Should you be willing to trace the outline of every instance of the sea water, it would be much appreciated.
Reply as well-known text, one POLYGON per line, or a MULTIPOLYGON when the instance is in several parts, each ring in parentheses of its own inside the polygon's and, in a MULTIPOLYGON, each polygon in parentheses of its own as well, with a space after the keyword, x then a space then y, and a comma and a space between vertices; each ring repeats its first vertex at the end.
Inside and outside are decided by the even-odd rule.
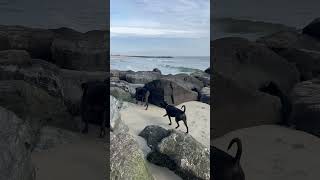
POLYGON ((199 70, 203 70, 207 69, 210 65, 210 57, 205 56, 199 57, 187 57, 179 56, 181 57, 163 58, 151 58, 139 57, 117 56, 111 56, 110 63, 110 68, 113 69, 122 70, 145 71, 151 71, 155 68, 157 68, 164 74, 173 74, 184 73, 189 74, 199 70))

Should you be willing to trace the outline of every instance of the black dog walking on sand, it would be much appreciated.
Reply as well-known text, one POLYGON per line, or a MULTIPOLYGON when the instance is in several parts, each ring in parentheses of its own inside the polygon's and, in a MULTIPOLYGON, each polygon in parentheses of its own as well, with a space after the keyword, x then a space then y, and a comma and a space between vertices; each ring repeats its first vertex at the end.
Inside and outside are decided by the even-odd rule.
POLYGON ((168 116, 170 122, 169 125, 171 125, 172 124, 171 119, 171 117, 174 117, 177 124, 176 130, 180 125, 179 126, 179 121, 183 121, 185 125, 187 130, 186 133, 188 133, 188 128, 186 115, 185 113, 186 109, 185 105, 184 105, 180 108, 184 110, 183 111, 179 109, 174 106, 170 105, 165 102, 163 103, 162 104, 163 108, 165 108, 166 112, 166 114, 162 117, 168 116))
POLYGON ((144 87, 138 87, 140 88, 136 88, 136 98, 137 104, 140 100, 142 103, 145 102, 144 107, 146 107, 145 111, 146 109, 147 111, 149 102, 150 91, 144 87))

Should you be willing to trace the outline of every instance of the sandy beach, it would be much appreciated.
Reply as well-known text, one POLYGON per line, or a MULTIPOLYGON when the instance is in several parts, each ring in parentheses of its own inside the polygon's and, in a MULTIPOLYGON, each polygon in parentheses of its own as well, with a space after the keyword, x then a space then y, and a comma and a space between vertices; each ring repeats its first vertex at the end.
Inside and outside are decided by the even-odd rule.
POLYGON ((105 152, 106 147, 103 139, 98 138, 98 127, 91 126, 88 135, 84 135, 79 133, 75 133, 71 140, 73 142, 57 144, 53 147, 47 150, 37 151, 32 152, 32 160, 35 166, 36 170, 36 180, 68 180, 73 179, 82 180, 86 180, 90 179, 95 180, 100 180, 104 179, 105 175, 105 165, 107 162, 105 152))
MULTIPOLYGON (((147 146, 146 142, 143 138, 137 135, 147 126, 150 125, 157 125, 162 127, 166 129, 171 129, 176 127, 176 122, 172 119, 173 121, 171 126, 168 125, 169 123, 168 117, 163 117, 165 110, 159 107, 150 104, 148 110, 145 110, 143 106, 125 102, 123 108, 120 113, 121 113, 121 118, 125 124, 129 126, 129 133, 135 137, 139 144, 145 156, 150 152, 150 148, 147 146)), ((178 105, 179 109, 182 105, 186 105, 186 112, 190 135, 192 136, 201 143, 209 148, 210 142, 210 106, 201 102, 191 101, 178 105)), ((150 170, 154 177, 158 180, 177 180, 181 178, 167 168, 160 167, 150 163, 148 163, 150 170)), ((179 130, 185 132, 186 128, 182 122, 180 122, 179 130)))

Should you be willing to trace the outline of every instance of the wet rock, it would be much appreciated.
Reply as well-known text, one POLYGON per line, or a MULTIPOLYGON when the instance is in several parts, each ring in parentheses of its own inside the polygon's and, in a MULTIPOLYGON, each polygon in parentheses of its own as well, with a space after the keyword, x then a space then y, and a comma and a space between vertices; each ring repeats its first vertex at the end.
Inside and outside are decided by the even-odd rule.
POLYGON ((152 149, 156 149, 158 144, 159 143, 160 143, 162 139, 166 137, 170 134, 169 131, 159 126, 153 125, 149 125, 151 126, 147 126, 139 133, 139 137, 140 136, 147 140, 147 145, 152 149))
POLYGON ((210 89, 209 87, 205 87, 201 89, 200 94, 200 101, 204 103, 210 104, 210 89))
POLYGON ((202 71, 197 71, 193 73, 192 72, 191 76, 196 78, 202 82, 204 86, 209 87, 210 87, 210 74, 207 73, 202 71))

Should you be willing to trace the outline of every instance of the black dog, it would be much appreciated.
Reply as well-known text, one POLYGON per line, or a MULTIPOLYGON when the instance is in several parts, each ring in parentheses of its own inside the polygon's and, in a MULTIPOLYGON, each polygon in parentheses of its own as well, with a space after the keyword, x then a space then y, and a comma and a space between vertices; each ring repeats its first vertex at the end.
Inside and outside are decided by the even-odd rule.
POLYGON ((223 151, 213 146, 210 146, 210 155, 211 169, 211 174, 213 175, 213 179, 216 180, 245 180, 245 175, 242 169, 240 164, 240 160, 242 152, 242 144, 240 139, 239 138, 235 138, 229 143, 228 150, 232 147, 233 143, 237 143, 238 149, 235 157, 230 156, 230 155, 223 151))
POLYGON ((88 133, 88 125, 89 121, 100 124, 100 137, 104 137, 106 132, 105 131, 106 121, 108 117, 107 110, 108 91, 109 85, 105 82, 100 82, 95 81, 91 82, 87 82, 82 84, 83 94, 81 102, 81 113, 82 119, 85 123, 85 128, 81 131, 84 133, 88 133))
POLYGON ((150 91, 144 87, 138 87, 140 88, 136 88, 136 98, 137 104, 140 100, 142 103, 145 102, 145 105, 143 105, 147 108, 145 110, 149 109, 148 108, 148 104, 150 93, 150 91))
POLYGON ((169 125, 171 125, 172 124, 171 119, 171 117, 174 117, 177 124, 176 130, 180 125, 179 126, 179 121, 183 121, 186 127, 187 131, 186 133, 188 133, 188 128, 186 114, 185 115, 186 108, 184 104, 181 108, 182 109, 183 107, 183 111, 179 109, 174 106, 170 105, 165 102, 161 104, 164 109, 165 107, 166 113, 163 117, 168 116, 170 122, 169 125))

